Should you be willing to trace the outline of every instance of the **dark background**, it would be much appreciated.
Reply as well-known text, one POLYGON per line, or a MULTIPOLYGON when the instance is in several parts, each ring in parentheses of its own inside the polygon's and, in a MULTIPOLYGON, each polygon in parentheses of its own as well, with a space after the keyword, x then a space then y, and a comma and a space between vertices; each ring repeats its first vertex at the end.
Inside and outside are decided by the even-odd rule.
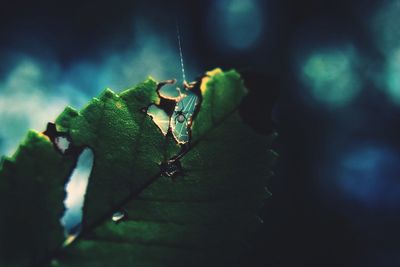
MULTIPOLYGON (((276 149, 280 155, 280 160, 269 188, 273 195, 263 210, 264 226, 252 249, 246 266, 400 266, 400 180, 399 131, 400 109, 396 92, 396 71, 400 72, 395 60, 400 18, 395 1, 346 1, 288 0, 252 1, 261 17, 261 21, 252 21, 254 14, 245 14, 234 23, 237 32, 223 24, 228 10, 222 9, 232 1, 196 1, 174 2, 148 0, 144 1, 75 2, 43 1, 2 1, 0 8, 0 80, 4 82, 21 57, 33 58, 45 65, 54 61, 61 73, 70 73, 72 84, 90 97, 100 91, 96 68, 79 70, 83 62, 93 66, 105 64, 107 55, 131 49, 130 44, 138 38, 132 28, 141 27, 136 18, 147 23, 143 32, 164 38, 156 41, 160 48, 155 56, 149 58, 145 65, 157 67, 161 64, 168 75, 168 68, 174 68, 173 75, 179 75, 179 60, 157 63, 158 56, 163 55, 165 41, 165 53, 177 53, 175 19, 178 18, 182 37, 185 63, 189 71, 186 75, 193 79, 204 71, 217 67, 225 69, 236 68, 241 72, 251 93, 243 104, 242 113, 246 122, 265 135, 277 129, 279 137, 276 149), (326 95, 342 82, 346 83, 347 75, 356 82, 344 90, 359 89, 354 95, 338 103, 329 98, 318 96, 318 92, 326 95), (320 58, 320 63, 304 80, 304 66, 313 55, 320 58), (335 61, 343 55, 348 58, 349 71, 334 73, 341 65, 335 61), (241 38, 249 38, 248 32, 260 26, 253 43, 249 45, 241 43, 241 38), (317 93, 310 89, 321 75, 328 76, 317 93), (228 30, 236 36, 223 39, 228 30)), ((162 80, 172 77, 155 77, 162 80)))

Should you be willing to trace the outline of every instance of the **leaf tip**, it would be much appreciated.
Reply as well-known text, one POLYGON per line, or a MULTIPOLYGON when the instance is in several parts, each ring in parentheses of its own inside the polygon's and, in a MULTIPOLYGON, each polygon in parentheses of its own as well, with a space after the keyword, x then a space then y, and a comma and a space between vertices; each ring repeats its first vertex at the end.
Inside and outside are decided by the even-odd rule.
POLYGON ((100 94, 99 99, 111 99, 116 97, 117 95, 112 89, 108 88, 107 88, 100 94))
POLYGON ((214 76, 218 74, 223 73, 222 69, 220 68, 216 68, 214 69, 206 72, 205 75, 201 81, 200 89, 202 93, 203 95, 207 89, 207 84, 213 77, 214 76))

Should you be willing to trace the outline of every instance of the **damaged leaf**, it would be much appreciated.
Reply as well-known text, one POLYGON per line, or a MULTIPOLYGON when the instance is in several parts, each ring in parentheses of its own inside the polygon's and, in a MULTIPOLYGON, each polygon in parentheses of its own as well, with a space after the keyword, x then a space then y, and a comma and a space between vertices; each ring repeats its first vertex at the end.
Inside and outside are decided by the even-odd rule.
POLYGON ((182 89, 178 87, 174 90, 178 93, 173 94, 170 90, 163 90, 165 86, 171 85, 176 83, 176 80, 167 80, 169 81, 162 82, 158 84, 157 91, 161 99, 173 101, 174 107, 172 114, 168 116, 167 112, 158 105, 152 104, 147 110, 147 114, 152 117, 155 124, 160 128, 161 132, 166 136, 169 130, 178 144, 185 144, 190 141, 191 133, 191 128, 192 122, 200 104, 201 94, 199 90, 200 82, 196 83, 196 82, 190 85, 185 82, 182 89))
POLYGON ((64 186, 71 170, 74 166, 76 160, 71 156, 63 156, 55 150, 51 141, 41 133, 30 131, 12 158, 2 158, 0 168, 0 266, 30 266, 34 262, 44 257, 59 247, 64 238, 63 229, 59 222, 64 210, 63 201, 65 197, 64 186))
MULTIPOLYGON (((88 147, 94 152, 94 162, 85 197, 81 235, 70 245, 54 251, 54 246, 47 246, 48 256, 33 253, 36 262, 68 267, 77 266, 229 266, 237 264, 245 249, 244 244, 260 222, 258 211, 269 194, 264 189, 270 174, 271 165, 276 156, 269 148, 275 136, 264 136, 257 134, 243 123, 238 113, 238 107, 247 92, 239 75, 236 71, 223 72, 218 69, 209 73, 197 84, 200 94, 196 100, 189 90, 184 98, 176 99, 173 112, 164 114, 156 109, 162 100, 157 92, 158 83, 150 79, 119 94, 107 89, 99 97, 92 100, 80 112, 68 107, 57 119, 55 125, 58 132, 67 133, 73 147, 88 147), (181 132, 187 131, 187 138, 177 133, 178 123, 184 124, 181 132)), ((62 181, 73 170, 74 158, 67 154, 63 155, 56 150, 47 139, 43 137, 55 158, 46 165, 51 175, 57 173, 62 181), (66 166, 69 171, 61 172, 59 164, 66 166)), ((39 179, 47 171, 41 169, 29 177, 16 174, 21 179, 39 179)), ((60 206, 64 198, 62 194, 51 201, 60 206)), ((59 220, 61 214, 53 214, 52 220, 59 220)), ((3 167, 0 176, 8 169, 3 167)), ((17 158, 16 164, 23 164, 17 158)), ((35 167, 28 165, 27 170, 35 167)))

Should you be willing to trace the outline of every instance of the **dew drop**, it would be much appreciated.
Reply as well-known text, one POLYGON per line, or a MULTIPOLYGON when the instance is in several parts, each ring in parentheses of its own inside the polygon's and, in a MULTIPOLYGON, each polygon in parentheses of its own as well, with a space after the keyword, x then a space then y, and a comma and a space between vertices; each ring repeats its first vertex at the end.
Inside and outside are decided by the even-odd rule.
POLYGON ((161 165, 162 174, 165 176, 172 177, 181 173, 182 172, 182 168, 179 160, 169 160, 169 161, 161 165))
POLYGON ((115 212, 112 216, 112 221, 116 223, 119 223, 120 222, 125 218, 126 214, 126 213, 122 211, 119 211, 115 212))

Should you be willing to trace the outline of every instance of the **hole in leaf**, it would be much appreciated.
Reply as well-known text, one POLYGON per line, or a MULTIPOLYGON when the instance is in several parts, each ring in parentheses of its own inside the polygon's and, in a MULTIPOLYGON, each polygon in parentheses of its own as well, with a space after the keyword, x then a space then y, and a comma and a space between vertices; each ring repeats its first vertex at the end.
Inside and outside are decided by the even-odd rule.
POLYGON ((64 154, 69 148, 71 143, 68 139, 67 137, 60 136, 55 138, 54 143, 60 151, 64 154))
POLYGON ((47 126, 46 131, 43 132, 52 142, 54 146, 60 153, 65 154, 72 152, 75 149, 71 149, 74 147, 71 145, 71 139, 68 133, 64 132, 60 132, 56 129, 56 125, 53 123, 48 123, 47 126))
POLYGON ((160 108, 153 104, 154 105, 150 105, 147 110, 147 114, 151 117, 154 123, 156 124, 163 134, 164 135, 166 135, 168 133, 170 118, 164 110, 160 108))
POLYGON ((161 99, 175 100, 179 99, 181 94, 180 95, 180 90, 179 88, 175 86, 176 80, 167 80, 169 81, 161 82, 159 84, 157 90, 159 95, 161 99))
POLYGON ((189 142, 190 136, 190 130, 192 121, 196 108, 199 103, 199 97, 194 93, 188 90, 181 94, 183 95, 176 104, 175 109, 172 116, 170 120, 170 127, 172 132, 175 139, 178 143, 183 144, 189 142))
POLYGON ((199 81, 188 84, 185 82, 182 89, 173 86, 177 80, 167 80, 158 84, 157 91, 160 98, 160 105, 150 105, 147 109, 147 113, 165 136, 170 131, 178 144, 185 144, 190 141, 191 131, 191 125, 196 113, 197 113, 201 102, 200 83, 199 81), (173 109, 170 113, 166 108, 165 101, 172 102, 173 104, 173 109))
POLYGON ((81 228, 82 216, 82 209, 84 202, 84 198, 86 191, 88 183, 89 178, 93 167, 94 157, 93 151, 89 148, 85 148, 79 156, 77 162, 76 166, 71 175, 65 187, 67 193, 66 198, 64 201, 65 208, 65 212, 61 219, 61 223, 64 227, 66 236, 75 236, 79 234, 81 228))

